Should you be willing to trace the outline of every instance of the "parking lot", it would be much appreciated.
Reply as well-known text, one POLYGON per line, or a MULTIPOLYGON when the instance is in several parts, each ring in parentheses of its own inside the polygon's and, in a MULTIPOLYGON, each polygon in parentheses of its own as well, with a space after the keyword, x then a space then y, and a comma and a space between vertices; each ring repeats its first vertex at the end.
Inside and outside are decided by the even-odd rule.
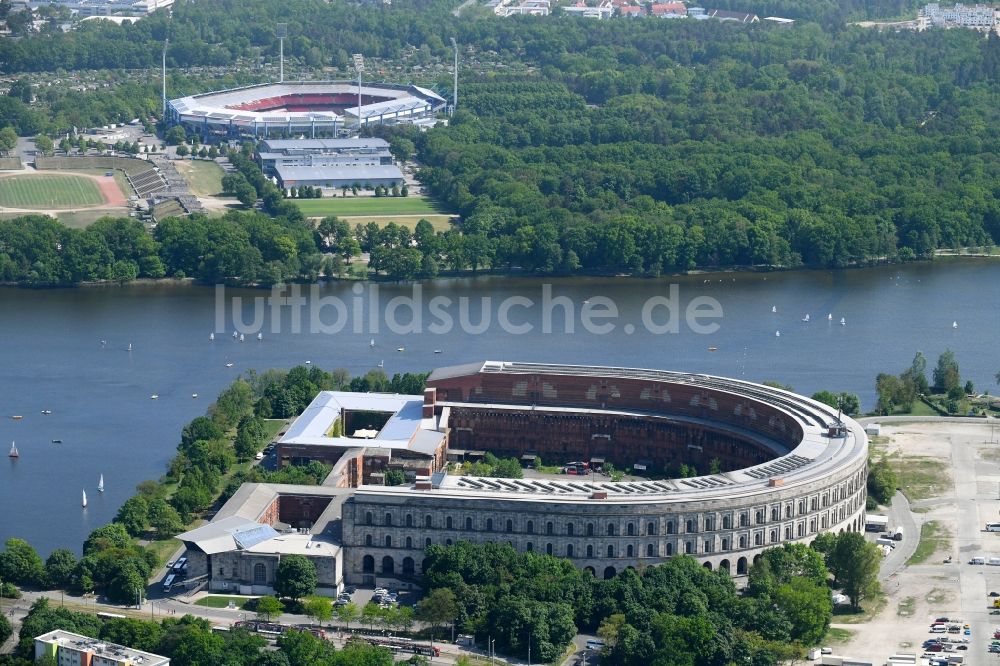
POLYGON ((1000 624, 1000 607, 993 616, 991 591, 1000 594, 1000 533, 984 531, 986 523, 996 521, 1000 515, 1000 445, 991 441, 992 434, 990 425, 953 421, 903 424, 883 424, 882 431, 887 438, 886 453, 902 453, 903 457, 942 461, 944 465, 934 480, 940 483, 941 492, 910 504, 918 532, 905 538, 916 540, 921 525, 933 520, 947 536, 946 545, 931 554, 923 563, 906 565, 883 583, 887 604, 877 616, 863 624, 837 624, 833 625, 853 633, 847 642, 834 646, 834 653, 883 665, 891 654, 906 652, 936 658, 961 655, 971 666, 1000 665, 1000 650, 989 652, 993 637, 1000 624), (943 629, 931 629, 937 620, 946 618, 943 629), (984 564, 972 564, 973 558, 982 558, 984 564), (934 647, 928 640, 943 639, 934 647), (985 564, 995 557, 997 566, 985 564))

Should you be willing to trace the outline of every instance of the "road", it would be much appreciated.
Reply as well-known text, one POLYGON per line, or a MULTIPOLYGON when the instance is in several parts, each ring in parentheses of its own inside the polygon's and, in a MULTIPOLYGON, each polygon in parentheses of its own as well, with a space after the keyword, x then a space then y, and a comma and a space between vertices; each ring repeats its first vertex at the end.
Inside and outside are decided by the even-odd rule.
POLYGON ((884 584, 888 579, 905 566, 907 561, 914 553, 919 543, 920 532, 908 501, 902 493, 897 491, 886 514, 889 519, 889 526, 898 528, 903 527, 904 539, 898 542, 890 554, 883 559, 879 574, 879 581, 884 584))

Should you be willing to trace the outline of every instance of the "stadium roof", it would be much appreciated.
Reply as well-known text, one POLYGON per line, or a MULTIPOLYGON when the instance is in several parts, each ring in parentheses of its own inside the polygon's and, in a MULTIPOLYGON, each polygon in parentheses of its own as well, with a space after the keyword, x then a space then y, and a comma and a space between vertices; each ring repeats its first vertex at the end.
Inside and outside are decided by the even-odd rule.
POLYGON ((299 151, 319 151, 328 150, 335 151, 362 148, 389 148, 388 142, 380 138, 349 138, 345 139, 270 139, 260 142, 260 152, 299 151))
POLYGON ((274 168, 283 183, 291 182, 333 180, 363 183, 367 180, 378 180, 387 179, 403 181, 403 175, 399 168, 393 165, 327 166, 288 166, 279 164, 274 168))

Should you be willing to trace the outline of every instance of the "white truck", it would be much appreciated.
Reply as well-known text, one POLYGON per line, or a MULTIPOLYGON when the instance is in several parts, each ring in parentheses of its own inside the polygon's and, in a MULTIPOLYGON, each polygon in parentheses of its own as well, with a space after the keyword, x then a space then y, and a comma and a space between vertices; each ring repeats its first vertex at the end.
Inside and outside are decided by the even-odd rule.
POLYGON ((865 530, 871 532, 886 532, 888 528, 888 517, 883 515, 876 515, 866 515, 865 522, 865 530))

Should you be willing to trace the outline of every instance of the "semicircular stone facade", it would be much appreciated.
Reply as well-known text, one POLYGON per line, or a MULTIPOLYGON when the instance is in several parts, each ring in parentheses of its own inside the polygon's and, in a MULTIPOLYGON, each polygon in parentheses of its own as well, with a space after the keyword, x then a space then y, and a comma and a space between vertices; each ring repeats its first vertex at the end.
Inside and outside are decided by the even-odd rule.
POLYGON ((344 574, 349 583, 420 575, 424 547, 463 540, 507 542, 519 549, 565 557, 602 578, 627 568, 660 563, 671 556, 688 553, 708 567, 742 577, 763 549, 790 542, 809 542, 824 531, 864 530, 868 439, 859 423, 816 401, 785 391, 735 379, 653 370, 519 363, 486 362, 436 370, 429 378, 425 406, 447 426, 450 450, 489 451, 502 456, 537 457, 551 464, 572 460, 612 463, 619 468, 644 468, 653 473, 685 465, 704 474, 690 478, 614 483, 582 476, 514 480, 437 475, 431 482, 404 487, 359 487, 343 507, 344 574))

